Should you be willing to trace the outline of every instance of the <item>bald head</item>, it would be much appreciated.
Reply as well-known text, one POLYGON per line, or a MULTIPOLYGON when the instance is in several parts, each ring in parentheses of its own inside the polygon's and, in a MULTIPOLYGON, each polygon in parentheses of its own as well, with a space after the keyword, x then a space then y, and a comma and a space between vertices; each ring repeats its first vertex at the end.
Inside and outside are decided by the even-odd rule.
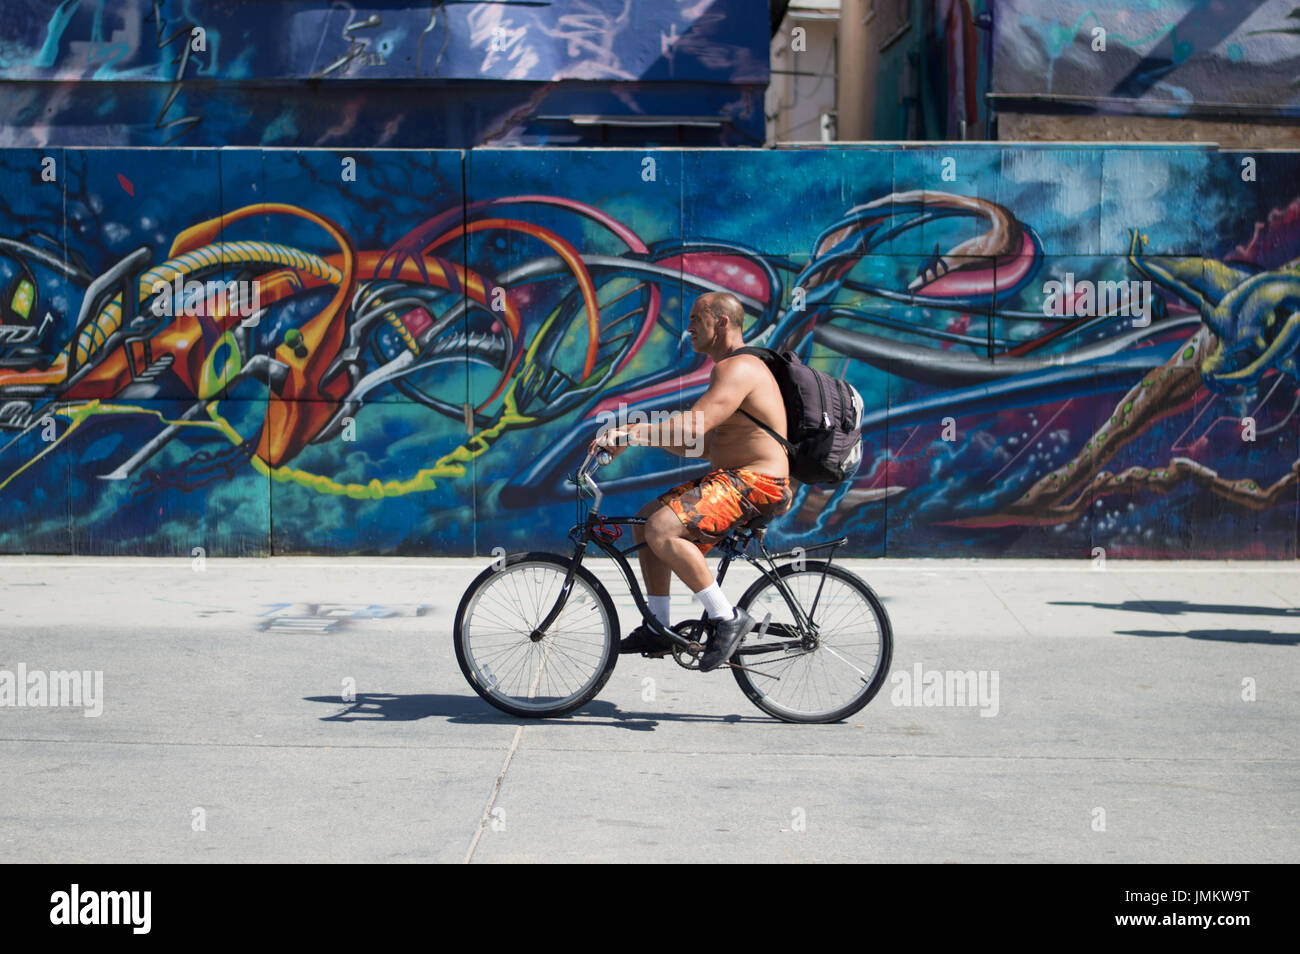
POLYGON ((745 314, 743 307, 736 296, 726 292, 710 292, 697 298, 692 308, 687 330, 694 350, 698 353, 707 354, 716 361, 737 348, 743 346, 743 325, 745 314))
POLYGON ((697 302, 712 318, 726 317, 732 327, 738 330, 743 329, 745 314, 743 306, 735 295, 727 292, 711 292, 700 296, 697 302))

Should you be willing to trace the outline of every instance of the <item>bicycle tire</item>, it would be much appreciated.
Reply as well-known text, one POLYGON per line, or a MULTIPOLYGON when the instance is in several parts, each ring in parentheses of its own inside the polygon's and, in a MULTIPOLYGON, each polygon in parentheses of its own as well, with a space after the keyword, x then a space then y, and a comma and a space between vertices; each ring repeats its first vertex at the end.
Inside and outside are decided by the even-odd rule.
MULTIPOLYGON (((801 708, 779 702, 763 683, 771 684, 770 679, 733 667, 733 675, 742 691, 759 709, 783 721, 799 723, 823 723, 839 721, 861 710, 875 697, 887 678, 892 655, 892 627, 883 605, 868 584, 855 574, 841 567, 818 561, 800 565, 792 563, 777 568, 777 574, 790 588, 794 597, 808 610, 810 601, 801 597, 796 577, 806 576, 811 590, 824 573, 831 588, 860 597, 863 607, 857 610, 839 595, 822 588, 814 622, 821 628, 831 621, 852 624, 859 611, 875 620, 875 632, 867 635, 864 645, 878 644, 868 678, 863 678, 866 671, 845 658, 855 644, 840 637, 838 631, 822 633, 823 644, 814 651, 767 660, 761 655, 740 655, 732 657, 737 664, 778 675, 777 671, 770 668, 773 664, 789 663, 779 680, 784 684, 796 662, 806 671, 812 666, 824 664, 834 656, 834 667, 855 670, 857 675, 844 671, 839 678, 852 688, 859 680, 863 686, 841 703, 824 708, 801 708)), ((766 577, 762 577, 746 590, 738 604, 761 622, 770 608, 778 625, 794 621, 794 615, 780 589, 766 577), (769 591, 773 596, 762 609, 754 605, 769 591)), ((760 638, 750 633, 737 650, 758 644, 760 638)), ((798 689, 787 683, 784 694, 797 694, 798 689)))
MULTIPOLYGON (((569 714, 592 700, 608 682, 618 658, 619 625, 617 613, 607 590, 591 572, 579 565, 573 587, 563 612, 539 642, 529 636, 553 605, 573 558, 554 553, 532 552, 507 555, 501 564, 488 567, 468 587, 458 606, 453 633, 457 660, 463 674, 476 693, 493 706, 512 715, 527 718, 543 718, 569 714), (550 674, 566 682, 569 675, 559 663, 561 656, 569 668, 590 665, 591 670, 572 691, 560 697, 536 696, 552 654, 558 654, 550 674), (508 618, 489 612, 482 602, 494 587, 509 586, 522 617, 516 627, 508 618), (520 667, 524 677, 536 666, 525 695, 515 695, 499 675, 490 668, 498 664, 520 667), (520 600, 521 588, 528 585, 519 572, 530 567, 547 571, 548 581, 537 595, 520 600), (595 610, 600 611, 600 630, 591 625, 576 630, 582 616, 595 610), (576 644, 561 649, 563 640, 574 640, 576 644), (506 624, 509 628, 492 630, 506 624)), ((544 682, 548 688, 552 685, 549 675, 544 682)))

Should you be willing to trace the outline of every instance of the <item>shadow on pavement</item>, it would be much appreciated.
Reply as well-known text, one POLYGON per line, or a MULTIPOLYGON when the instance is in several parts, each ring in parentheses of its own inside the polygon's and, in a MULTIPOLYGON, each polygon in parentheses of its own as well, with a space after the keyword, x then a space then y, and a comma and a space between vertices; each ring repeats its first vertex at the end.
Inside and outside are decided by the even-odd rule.
MULTIPOLYGON (((1300 608, 1272 607, 1225 604, 1202 604, 1179 600, 1130 600, 1120 603, 1104 603, 1092 601, 1050 601, 1051 606, 1088 606, 1097 608, 1171 616, 1195 613, 1207 613, 1225 615, 1280 617, 1294 620, 1300 625, 1300 608)), ((1117 635, 1152 637, 1174 637, 1242 643, 1286 645, 1300 645, 1300 631, 1294 634, 1274 633, 1267 630, 1201 629, 1182 633, 1145 630, 1117 631, 1117 635)))
POLYGON ((609 701, 594 700, 570 716, 544 719, 520 719, 494 709, 476 695, 358 693, 353 701, 344 703, 338 695, 305 697, 305 701, 331 705, 340 711, 321 717, 321 721, 410 721, 440 716, 455 724, 560 724, 588 726, 603 726, 641 731, 653 730, 660 722, 737 723, 770 723, 776 720, 763 716, 743 716, 736 714, 719 716, 682 713, 642 715, 624 712, 609 701))
POLYGON ((1194 630, 1183 633, 1176 633, 1156 631, 1117 631, 1116 635, 1126 635, 1146 637, 1183 637, 1191 639, 1209 640, 1242 643, 1251 643, 1281 645, 1300 645, 1300 634, 1282 634, 1272 633, 1266 630, 1194 630))
POLYGON ((1132 612, 1145 612, 1163 615, 1179 615, 1185 613, 1211 613, 1227 615, 1277 616, 1292 618, 1300 622, 1300 608, 1261 607, 1226 604, 1198 604, 1185 601, 1131 600, 1118 604, 1083 601, 1050 601, 1049 606, 1089 606, 1102 609, 1111 609, 1132 612))

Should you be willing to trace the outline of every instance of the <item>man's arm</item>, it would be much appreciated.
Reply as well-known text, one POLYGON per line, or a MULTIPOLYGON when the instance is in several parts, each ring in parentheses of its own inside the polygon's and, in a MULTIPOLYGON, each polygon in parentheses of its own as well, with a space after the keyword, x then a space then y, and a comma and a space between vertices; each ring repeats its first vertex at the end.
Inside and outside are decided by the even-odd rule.
POLYGON ((665 421, 657 423, 645 422, 608 431, 599 443, 607 447, 636 445, 660 447, 680 456, 702 456, 706 435, 734 414, 754 387, 754 378, 745 361, 750 356, 740 356, 715 365, 711 372, 709 388, 688 411, 672 415, 665 421))

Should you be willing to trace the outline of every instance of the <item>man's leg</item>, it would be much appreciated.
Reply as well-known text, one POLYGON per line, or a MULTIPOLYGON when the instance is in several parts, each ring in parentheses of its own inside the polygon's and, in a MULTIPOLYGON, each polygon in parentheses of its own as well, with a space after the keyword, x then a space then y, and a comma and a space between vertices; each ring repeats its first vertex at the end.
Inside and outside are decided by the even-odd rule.
MULTIPOLYGON (((695 555, 699 563, 686 579, 690 583, 698 583, 702 575, 706 586, 713 583, 713 590, 720 593, 709 572, 699 545, 689 543, 685 540, 686 530, 674 512, 655 499, 641 508, 636 515, 646 519, 646 525, 633 525, 633 537, 637 544, 650 543, 637 550, 649 608, 652 614, 661 624, 671 627, 670 600, 670 587, 674 569, 672 563, 661 556, 661 539, 669 534, 677 534, 695 555)), ((620 644, 620 653, 645 653, 661 655, 672 647, 664 638, 642 625, 635 628, 620 644)), ((725 608, 726 615, 730 615, 731 608, 728 604, 725 608)))
POLYGON ((643 577, 651 593, 660 592, 667 594, 672 572, 676 574, 695 594, 714 584, 714 579, 703 554, 695 542, 688 539, 686 528, 675 512, 656 501, 653 510, 647 514, 647 522, 642 535, 649 545, 641 551, 643 577))
POLYGON ((691 538, 700 535, 706 539, 724 534, 745 514, 746 499, 731 472, 709 474, 703 481, 692 486, 673 489, 670 503, 650 515, 645 526, 645 539, 654 556, 687 584, 703 605, 710 620, 710 635, 699 665, 704 672, 714 669, 729 659, 754 622, 749 614, 734 607, 726 598, 711 572, 700 548, 691 538))
POLYGON ((722 593, 700 549, 689 537, 689 532, 676 513, 665 506, 650 517, 646 525, 648 546, 657 558, 688 585, 695 597, 700 600, 710 617, 715 620, 726 620, 735 617, 735 609, 722 593))
MULTIPOLYGON (((647 600, 653 616, 666 626, 671 626, 669 607, 670 600, 671 570, 647 545, 637 551, 643 582, 646 588, 647 600)), ((650 518, 655 512, 665 510, 664 506, 657 499, 649 502, 638 511, 637 517, 650 518)), ((645 527, 641 525, 633 525, 633 536, 636 543, 641 544, 645 542, 645 527)))

